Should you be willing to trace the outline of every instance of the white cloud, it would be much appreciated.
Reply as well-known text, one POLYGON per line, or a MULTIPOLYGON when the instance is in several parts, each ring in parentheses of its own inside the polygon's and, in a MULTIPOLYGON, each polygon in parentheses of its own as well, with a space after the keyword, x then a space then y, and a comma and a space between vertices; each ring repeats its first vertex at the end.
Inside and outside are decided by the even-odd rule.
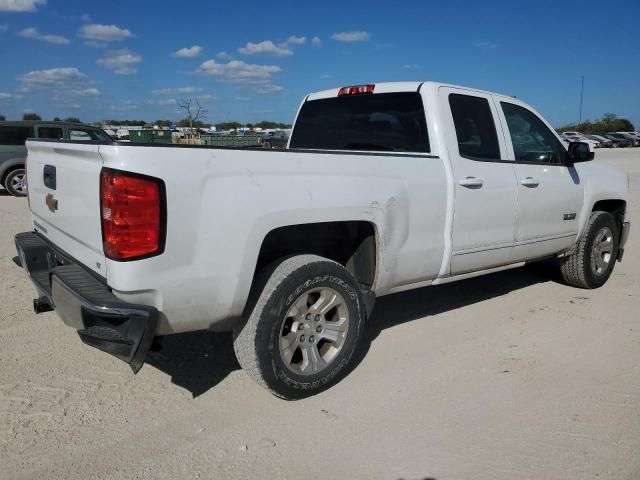
POLYGON ((483 48, 492 49, 496 47, 497 45, 496 43, 489 41, 482 41, 480 42, 476 42, 472 43, 473 46, 477 48, 483 48))
POLYGON ((316 36, 312 38, 311 42, 314 47, 320 47, 322 46, 322 42, 320 38, 317 36, 316 36))
POLYGON ((285 45, 302 45, 306 43, 306 37, 302 37, 290 36, 284 44, 285 45))
POLYGON ((402 68, 407 69, 413 70, 419 68, 419 65, 415 64, 406 64, 402 65, 402 68))
POLYGON ((353 31, 351 32, 347 32, 335 33, 330 37, 336 41, 347 42, 353 42, 368 41, 370 38, 370 33, 363 31, 353 31))
POLYGON ((227 51, 222 51, 218 53, 217 54, 216 56, 221 59, 229 59, 230 57, 230 56, 227 51))
POLYGON ((226 63, 218 63, 212 59, 206 61, 201 64, 197 72, 207 76, 214 77, 223 81, 240 85, 248 85, 257 88, 266 88, 270 87, 273 74, 280 72, 281 68, 275 65, 266 65, 248 64, 243 61, 233 60, 226 63))
POLYGON ((131 32, 127 29, 121 28, 115 25, 91 24, 80 27, 80 36, 85 39, 103 42, 120 41, 133 36, 131 32))
POLYGON ((320 78, 323 79, 329 79, 333 78, 333 75, 329 74, 322 74, 320 78))
POLYGON ((198 56, 202 52, 203 48, 200 46, 195 45, 188 48, 182 48, 171 54, 173 57, 184 58, 194 58, 198 56))
POLYGON ((47 0, 0 0, 0 11, 13 12, 32 12, 36 11, 38 6, 46 4, 47 0))
POLYGON ((269 84, 270 85, 260 86, 256 88, 256 92, 260 94, 276 93, 284 90, 285 89, 281 86, 277 85, 269 84))
POLYGON ((276 45, 270 40, 267 40, 257 43, 248 42, 245 47, 239 48, 237 52, 248 55, 259 55, 288 56, 293 54, 293 52, 286 44, 276 45))
POLYGON ((88 14, 84 14, 81 16, 81 20, 88 23, 92 22, 92 19, 90 15, 88 14))
POLYGON ((96 63, 120 75, 129 75, 137 72, 137 66, 144 58, 140 55, 135 53, 125 49, 126 50, 111 51, 106 53, 104 57, 96 61, 96 63))
POLYGON ((80 96, 99 96, 102 94, 101 93, 98 89, 94 88, 85 88, 87 89, 83 89, 72 92, 73 93, 80 96))
POLYGON ((177 100, 174 98, 169 98, 171 99, 153 100, 149 100, 145 101, 146 106, 147 105, 158 106, 172 106, 177 104, 177 100))
POLYGON ((23 96, 22 95, 8 92, 0 92, 0 101, 11 100, 15 100, 23 98, 23 96))
POLYGON ((63 67, 43 70, 37 70, 29 72, 18 77, 18 81, 22 83, 27 89, 35 87, 60 86, 70 86, 84 84, 88 82, 88 77, 84 74, 74 67, 63 67))
POLYGON ((219 97, 207 94, 206 95, 202 95, 197 97, 198 100, 204 103, 205 102, 214 101, 219 100, 219 97))
POLYGON ((69 44, 70 42, 67 38, 63 36, 47 34, 40 34, 36 28, 31 27, 24 29, 17 34, 20 36, 26 38, 38 40, 54 44, 69 44))
POLYGON ((6 32, 8 29, 8 24, 0 24, 0 32, 6 32))
POLYGON ((202 92, 203 89, 198 87, 179 87, 175 88, 168 88, 152 90, 151 93, 154 95, 170 95, 189 94, 202 92))

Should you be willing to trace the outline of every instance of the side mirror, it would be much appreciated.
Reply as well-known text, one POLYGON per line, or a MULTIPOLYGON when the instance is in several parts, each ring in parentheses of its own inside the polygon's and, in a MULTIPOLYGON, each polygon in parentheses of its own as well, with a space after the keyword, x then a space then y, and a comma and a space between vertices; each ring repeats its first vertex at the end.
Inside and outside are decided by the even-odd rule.
POLYGON ((589 144, 584 142, 570 142, 568 149, 568 153, 570 161, 574 163, 589 161, 593 160, 595 155, 591 150, 589 144))

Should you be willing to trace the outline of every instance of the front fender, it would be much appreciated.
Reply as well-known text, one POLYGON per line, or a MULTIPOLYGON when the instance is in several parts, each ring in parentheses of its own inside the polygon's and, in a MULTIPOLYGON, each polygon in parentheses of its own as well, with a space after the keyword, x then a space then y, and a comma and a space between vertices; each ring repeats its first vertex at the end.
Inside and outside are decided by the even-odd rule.
POLYGON ((585 230, 594 207, 597 202, 605 200, 617 200, 628 202, 629 193, 627 175, 620 170, 610 166, 589 162, 584 164, 580 164, 578 170, 579 174, 585 178, 584 196, 584 200, 580 218, 580 225, 577 238, 581 236, 585 230))

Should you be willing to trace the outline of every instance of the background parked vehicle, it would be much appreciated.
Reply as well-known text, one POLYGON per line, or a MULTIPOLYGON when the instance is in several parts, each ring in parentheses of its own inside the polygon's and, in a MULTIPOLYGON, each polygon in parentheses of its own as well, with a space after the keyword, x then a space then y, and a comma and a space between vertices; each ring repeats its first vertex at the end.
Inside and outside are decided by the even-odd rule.
POLYGON ((578 132, 565 132, 561 135, 569 142, 583 142, 589 144, 591 151, 596 148, 600 148, 600 144, 599 142, 589 138, 585 135, 578 132))
POLYGON ((87 125, 74 123, 33 121, 6 121, 0 123, 0 183, 12 196, 26 196, 26 179, 25 162, 27 154, 25 143, 28 138, 39 138, 57 140, 64 139, 78 141, 110 141, 111 137, 101 129, 87 125))
POLYGON ((263 137, 263 144, 265 148, 274 148, 281 149, 286 148, 289 138, 287 132, 283 131, 275 131, 267 133, 263 137))
POLYGON ((630 147, 637 146, 640 142, 638 142, 632 137, 622 134, 614 132, 610 132, 606 134, 607 138, 614 140, 619 140, 620 146, 625 147, 630 147))
POLYGON ((593 135, 587 135, 587 137, 600 143, 600 147, 607 148, 612 148, 613 146, 613 141, 605 137, 600 135, 596 135, 592 134, 593 135))
POLYGON ((640 138, 637 136, 632 132, 615 132, 614 135, 619 135, 632 141, 634 146, 640 146, 640 138))

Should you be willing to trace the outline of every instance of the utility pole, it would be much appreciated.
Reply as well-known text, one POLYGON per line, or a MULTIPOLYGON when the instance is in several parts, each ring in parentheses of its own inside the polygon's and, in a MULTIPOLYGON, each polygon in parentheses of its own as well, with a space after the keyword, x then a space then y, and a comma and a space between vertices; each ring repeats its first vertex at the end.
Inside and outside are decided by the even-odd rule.
POLYGON ((578 128, 580 127, 581 123, 582 115, 583 101, 584 81, 584 74, 581 78, 581 83, 580 102, 579 117, 578 128))

